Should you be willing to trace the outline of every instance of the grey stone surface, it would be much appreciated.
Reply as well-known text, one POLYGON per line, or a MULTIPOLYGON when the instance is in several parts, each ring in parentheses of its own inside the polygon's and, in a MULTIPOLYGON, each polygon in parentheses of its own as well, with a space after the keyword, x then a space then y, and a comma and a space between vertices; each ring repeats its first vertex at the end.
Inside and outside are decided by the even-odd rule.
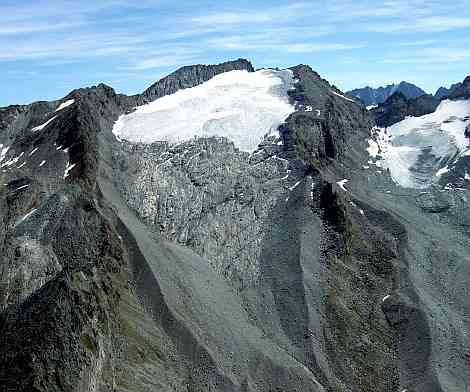
POLYGON ((350 100, 306 65, 291 68, 297 82, 290 96, 297 109, 279 129, 282 143, 267 137, 253 154, 238 151, 229 140, 218 138, 197 139, 176 145, 157 143, 146 145, 117 142, 111 131, 114 120, 140 103, 200 83, 221 72, 237 69, 253 70, 248 61, 240 60, 216 66, 185 67, 157 83, 142 95, 126 98, 104 85, 72 91, 64 100, 0 109, 0 143, 9 148, 2 163, 14 162, 0 169, 0 391, 229 391, 250 392, 311 391, 464 391, 470 384, 470 331, 468 285, 470 275, 468 183, 463 180, 470 156, 456 162, 455 177, 442 179, 450 186, 423 192, 397 187, 386 173, 363 169, 369 159, 366 146, 374 120, 361 104, 350 100), (76 100, 69 108, 54 112, 65 99, 76 100), (56 117, 38 133, 30 129, 56 117), (69 164, 76 164, 66 177, 64 173, 69 164), (346 178, 345 191, 337 184, 346 178))

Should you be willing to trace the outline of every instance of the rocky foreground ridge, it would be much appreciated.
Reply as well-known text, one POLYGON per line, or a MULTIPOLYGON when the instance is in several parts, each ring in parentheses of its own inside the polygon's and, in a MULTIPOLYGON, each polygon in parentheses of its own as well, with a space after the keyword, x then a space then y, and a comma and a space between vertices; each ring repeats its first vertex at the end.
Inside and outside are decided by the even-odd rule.
MULTIPOLYGON (((467 298, 470 267, 468 180, 447 177, 426 191, 399 187, 384 170, 373 165, 367 149, 375 119, 365 107, 344 95, 305 64, 291 68, 296 82, 289 96, 297 108, 279 129, 279 138, 266 138, 252 154, 238 150, 230 140, 216 137, 194 139, 174 145, 167 143, 142 144, 116 140, 111 130, 119 116, 155 99, 204 82, 222 72, 254 69, 247 60, 239 60, 214 66, 186 66, 153 85, 141 95, 125 96, 104 85, 74 91, 61 100, 0 108, 0 391, 238 391, 242 392, 321 391, 463 391, 470 386, 470 303, 467 298), (447 185, 462 180, 458 190, 447 185)), ((459 157, 460 174, 470 171, 470 155, 459 157)), ((453 99, 466 98, 465 81, 453 99)))

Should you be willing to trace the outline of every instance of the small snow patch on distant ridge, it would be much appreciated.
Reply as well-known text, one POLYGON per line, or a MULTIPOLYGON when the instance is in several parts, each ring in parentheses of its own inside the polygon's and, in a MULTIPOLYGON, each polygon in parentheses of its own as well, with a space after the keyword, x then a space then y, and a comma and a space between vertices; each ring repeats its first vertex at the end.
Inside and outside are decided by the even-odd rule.
POLYGON ((5 148, 3 144, 0 144, 0 161, 1 163, 4 159, 9 149, 9 148, 7 145, 5 148))
POLYGON ((448 166, 446 166, 442 168, 437 171, 435 175, 437 177, 439 177, 448 172, 449 172, 449 170, 448 166))
POLYGON ((59 105, 59 107, 54 111, 57 112, 68 107, 69 106, 71 105, 76 101, 73 99, 69 100, 68 100, 59 105))
POLYGON ((31 129, 32 132, 36 132, 41 130, 45 128, 48 125, 55 119, 58 117, 56 116, 53 117, 44 123, 31 129))
POLYGON ((31 216, 37 211, 37 208, 35 208, 25 215, 23 217, 20 221, 20 223, 26 220, 31 216))
POLYGON ((70 164, 70 162, 68 162, 64 172, 63 178, 65 178, 63 179, 67 178, 70 173, 70 171, 77 165, 75 164, 70 164))
POLYGON ((345 188, 345 184, 350 181, 348 179, 344 179, 338 182, 337 183, 337 184, 342 190, 347 192, 347 189, 345 188))
POLYGON ((301 179, 300 181, 297 181, 293 186, 288 189, 291 191, 292 191, 301 183, 301 179))
POLYGON ((294 86, 293 73, 289 70, 280 71, 270 70, 261 70, 256 72, 232 71, 221 74, 195 87, 181 90, 142 106, 137 107, 135 111, 129 114, 120 116, 113 128, 113 132, 119 140, 123 139, 132 142, 152 143, 158 141, 167 141, 171 143, 177 143, 193 139, 195 137, 209 137, 214 136, 225 137, 233 142, 240 150, 253 152, 266 135, 276 134, 279 126, 296 108, 289 102, 288 91, 294 86))
POLYGON ((331 92, 332 93, 337 96, 354 103, 356 103, 356 101, 354 101, 354 100, 347 97, 332 90, 330 90, 331 92))

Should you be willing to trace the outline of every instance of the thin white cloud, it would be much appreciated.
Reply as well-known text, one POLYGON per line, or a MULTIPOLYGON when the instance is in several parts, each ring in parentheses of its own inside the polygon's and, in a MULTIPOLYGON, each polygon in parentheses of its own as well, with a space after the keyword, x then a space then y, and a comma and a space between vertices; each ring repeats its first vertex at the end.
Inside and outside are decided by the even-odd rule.
POLYGON ((432 16, 418 19, 402 20, 395 23, 383 24, 370 24, 364 27, 366 31, 384 33, 433 33, 444 32, 454 30, 470 28, 470 19, 461 17, 439 16, 432 16))
POLYGON ((197 25, 224 25, 239 24, 260 23, 271 22, 275 20, 276 16, 268 12, 252 12, 254 13, 242 12, 237 13, 233 12, 224 12, 220 13, 217 13, 195 17, 190 20, 197 25))
POLYGON ((286 45, 285 47, 286 51, 292 53, 306 53, 328 51, 338 51, 356 49, 363 48, 365 45, 349 45, 337 43, 317 43, 319 44, 312 43, 306 44, 308 43, 296 43, 298 44, 286 45))
POLYGON ((399 41, 398 46, 403 47, 410 47, 427 46, 432 45, 436 43, 436 40, 432 40, 428 39, 429 40, 417 40, 400 42, 399 41))
POLYGON ((0 25, 0 35, 12 35, 34 33, 45 32, 58 31, 65 30, 78 27, 81 24, 77 22, 71 23, 41 23, 34 22, 30 23, 13 23, 0 25))
POLYGON ((427 48, 416 51, 401 51, 387 57, 383 58, 382 62, 388 64, 443 64, 463 62, 470 60, 470 49, 464 48, 427 48))
POLYGON ((130 66, 122 67, 122 69, 128 70, 132 70, 136 71, 157 69, 170 66, 177 67, 188 63, 195 58, 188 54, 183 55, 172 55, 160 56, 152 58, 148 58, 138 61, 134 64, 130 66))

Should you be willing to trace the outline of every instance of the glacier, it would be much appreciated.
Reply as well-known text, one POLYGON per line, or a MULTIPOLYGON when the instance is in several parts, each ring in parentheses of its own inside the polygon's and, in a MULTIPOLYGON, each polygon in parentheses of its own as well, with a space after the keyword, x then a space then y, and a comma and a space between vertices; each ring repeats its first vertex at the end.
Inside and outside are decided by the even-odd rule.
POLYGON ((242 151, 253 152, 266 135, 277 134, 277 128, 296 108, 289 102, 288 91, 292 89, 294 83, 292 71, 262 70, 252 72, 235 70, 218 75, 198 86, 185 89, 138 107, 130 114, 121 115, 114 125, 113 132, 118 139, 133 142, 149 143, 164 141, 176 144, 198 137, 224 137, 230 140, 242 151))
POLYGON ((419 189, 428 187, 438 180, 441 175, 452 169, 452 165, 456 158, 465 153, 469 146, 469 141, 465 136, 465 129, 470 123, 470 100, 462 100, 456 101, 444 100, 433 113, 417 117, 409 117, 387 128, 373 128, 372 133, 372 139, 368 140, 369 145, 368 150, 371 157, 379 159, 374 163, 389 170, 392 178, 396 183, 406 188, 415 188, 419 189))

